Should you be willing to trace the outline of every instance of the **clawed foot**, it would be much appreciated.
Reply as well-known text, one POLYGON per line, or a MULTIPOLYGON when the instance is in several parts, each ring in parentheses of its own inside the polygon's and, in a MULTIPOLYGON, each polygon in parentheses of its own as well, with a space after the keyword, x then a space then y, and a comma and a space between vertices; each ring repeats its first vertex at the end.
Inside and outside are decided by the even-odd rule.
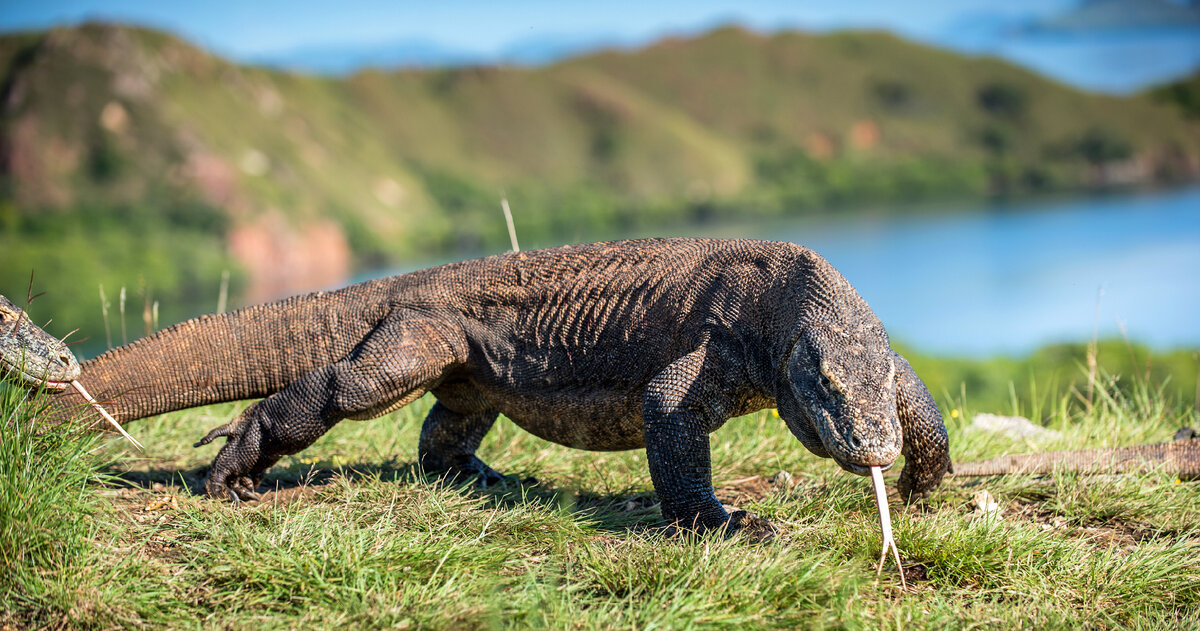
POLYGON ((231 500, 234 504, 261 499, 255 490, 262 481, 266 472, 281 456, 264 451, 262 430, 258 420, 244 413, 235 420, 211 431, 193 446, 198 447, 208 444, 218 437, 227 437, 227 441, 217 455, 205 484, 206 493, 211 497, 231 500))
POLYGON ((493 469, 477 457, 472 455, 459 464, 448 466, 440 466, 436 461, 431 464, 431 458, 422 459, 425 471, 428 475, 439 478, 453 484, 462 483, 475 477, 475 484, 481 488, 492 487, 512 482, 521 483, 518 478, 511 476, 506 476, 493 469))

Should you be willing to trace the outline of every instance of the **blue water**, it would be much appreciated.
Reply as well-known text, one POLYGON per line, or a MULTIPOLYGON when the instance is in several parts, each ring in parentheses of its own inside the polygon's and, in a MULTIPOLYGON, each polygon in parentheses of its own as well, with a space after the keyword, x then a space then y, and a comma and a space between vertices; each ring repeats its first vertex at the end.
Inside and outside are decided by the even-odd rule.
POLYGON ((978 356, 1022 353, 1051 342, 1089 340, 1096 325, 1101 336, 1123 336, 1159 348, 1200 347, 1200 188, 1184 191, 961 208, 956 212, 915 217, 864 215, 838 221, 808 222, 761 231, 760 236, 799 242, 823 254, 851 281, 884 322, 893 338, 932 353, 978 356))
MULTIPOLYGON (((1052 342, 1091 340, 1095 326, 1101 336, 1124 336, 1159 349, 1200 348, 1200 188, 1173 191, 1001 204, 971 203, 918 212, 855 212, 767 225, 747 223, 668 230, 634 236, 701 236, 746 237, 791 241, 814 249, 832 262, 851 282, 881 318, 893 339, 929 353, 962 356, 1018 355, 1052 342)), ((446 261, 436 261, 371 272, 355 280, 405 272, 446 261)))

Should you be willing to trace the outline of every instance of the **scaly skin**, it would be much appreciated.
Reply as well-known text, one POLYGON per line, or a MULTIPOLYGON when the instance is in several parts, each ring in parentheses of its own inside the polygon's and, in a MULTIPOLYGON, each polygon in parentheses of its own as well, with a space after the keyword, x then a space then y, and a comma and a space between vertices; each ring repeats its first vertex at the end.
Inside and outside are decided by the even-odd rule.
POLYGON ((1014 474, 1048 474, 1056 471, 1078 473, 1128 473, 1153 471, 1161 468, 1174 473, 1182 480, 1200 480, 1200 437, 1165 443, 1117 448, 1091 449, 1005 456, 983 461, 954 464, 953 476, 980 476, 1014 474))
POLYGON ((33 324, 27 314, 4 296, 0 294, 0 372, 31 388, 42 387, 53 389, 62 389, 79 376, 80 366, 73 354, 65 344, 33 324))
MULTIPOLYGON (((905 500, 921 497, 936 487, 949 466, 948 438, 936 405, 907 362, 890 349, 884 327, 846 280, 820 256, 795 244, 751 241, 672 239, 591 244, 491 256, 188 321, 83 363, 82 378, 120 421, 221 401, 265 397, 228 424, 211 431, 198 445, 226 436, 206 486, 211 495, 247 499, 280 456, 300 452, 342 419, 368 419, 405 405, 429 391, 438 399, 422 428, 417 456, 427 470, 497 479, 501 476, 474 456, 476 448, 501 412, 529 432, 561 445, 590 450, 646 449, 651 477, 667 520, 698 529, 737 528, 751 518, 740 511, 732 519, 714 496, 710 478, 708 435, 733 417, 773 406, 807 449, 863 476, 871 465, 889 467, 902 452, 908 458, 898 486, 905 500)), ((64 392, 61 407, 78 403, 64 392)))

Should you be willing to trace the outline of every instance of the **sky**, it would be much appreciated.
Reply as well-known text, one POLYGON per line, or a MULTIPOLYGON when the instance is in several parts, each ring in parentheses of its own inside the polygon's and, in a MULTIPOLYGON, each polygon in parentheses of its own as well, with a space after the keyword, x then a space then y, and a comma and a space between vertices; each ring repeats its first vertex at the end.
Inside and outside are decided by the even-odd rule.
POLYGON ((1002 16, 1047 15, 1072 6, 1072 0, 936 0, 914 1, 892 0, 833 0, 730 2, 703 0, 616 1, 538 0, 412 2, 406 1, 358 0, 335 3, 297 0, 175 2, 159 0, 55 1, 1 0, 0 5, 0 30, 37 29, 91 19, 126 21, 168 29, 230 58, 244 60, 313 45, 388 43, 410 39, 430 40, 457 49, 492 54, 515 42, 534 37, 607 36, 624 41, 647 40, 670 32, 690 32, 732 21, 767 31, 788 26, 816 29, 851 27, 885 28, 916 38, 929 39, 964 15, 983 14, 1002 16))
MULTIPOLYGON (((233 61, 273 65, 306 72, 344 73, 368 66, 438 65, 458 63, 543 63, 603 45, 638 46, 666 35, 689 35, 732 22, 764 32, 786 29, 821 31, 849 28, 889 30, 907 38, 968 53, 995 55, 1086 90, 1124 94, 1176 79, 1200 68, 1200 30, 1196 27, 1102 35, 1032 35, 1018 26, 1067 13, 1084 0, 772 0, 737 2, 706 0, 617 0, 605 2, 570 0, 441 1, 349 0, 334 3, 311 0, 209 0, 202 2, 159 0, 0 0, 0 31, 39 29, 91 20, 131 23, 168 30, 233 61)), ((1122 0, 1150 4, 1164 0, 1122 0)))

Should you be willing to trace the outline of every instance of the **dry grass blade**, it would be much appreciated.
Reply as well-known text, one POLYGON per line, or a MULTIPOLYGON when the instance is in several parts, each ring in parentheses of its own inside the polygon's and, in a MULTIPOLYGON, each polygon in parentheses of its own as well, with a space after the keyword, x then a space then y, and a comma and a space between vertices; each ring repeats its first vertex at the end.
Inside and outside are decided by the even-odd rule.
POLYGON ((881 469, 877 466, 870 467, 872 481, 882 533, 881 555, 877 569, 877 576, 881 574, 890 547, 897 566, 903 588, 907 588, 906 581, 903 568, 892 530, 889 508, 881 469))
POLYGON ((143 445, 130 435, 124 429, 101 405, 101 404, 90 395, 78 380, 75 380, 70 383, 85 399, 104 418, 117 429, 119 433, 135 446, 140 449, 144 449, 143 445))

